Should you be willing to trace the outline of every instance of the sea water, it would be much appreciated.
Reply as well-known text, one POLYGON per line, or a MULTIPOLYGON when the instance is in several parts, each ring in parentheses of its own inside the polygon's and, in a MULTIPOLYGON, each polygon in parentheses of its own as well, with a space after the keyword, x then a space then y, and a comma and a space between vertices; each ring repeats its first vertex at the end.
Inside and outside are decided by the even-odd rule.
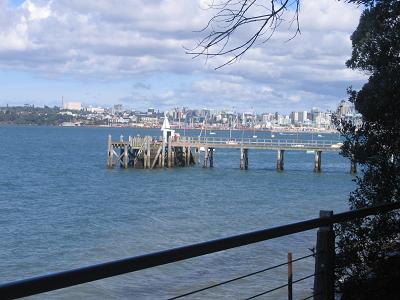
MULTIPOLYGON (((266 228, 318 217, 319 210, 346 211, 348 194, 354 189, 353 176, 349 174, 350 163, 335 152, 322 152, 322 173, 313 173, 314 155, 301 151, 285 151, 285 171, 276 172, 276 152, 249 150, 249 171, 239 170, 239 149, 216 149, 214 156, 214 169, 197 167, 147 170, 137 169, 106 168, 108 133, 114 138, 142 135, 160 136, 159 129, 30 127, 2 126, 0 133, 0 283, 76 268, 266 228)), ((293 252, 294 258, 309 254, 315 243, 315 230, 160 267, 68 288, 32 297, 36 299, 163 299, 259 270, 286 261, 287 252, 293 252)), ((188 299, 243 299, 285 283, 287 279, 287 271, 284 267, 188 297, 188 299)), ((332 134, 301 134, 264 132, 216 131, 211 137, 251 137, 255 134, 260 138, 311 140, 337 140, 339 136, 332 134)), ((294 263, 294 280, 313 273, 314 262, 312 258, 294 263)), ((294 285, 295 299, 312 295, 312 278, 294 285)), ((283 289, 267 295, 262 299, 286 299, 287 292, 283 289)), ((198 136, 200 131, 178 130, 181 135, 198 136)))

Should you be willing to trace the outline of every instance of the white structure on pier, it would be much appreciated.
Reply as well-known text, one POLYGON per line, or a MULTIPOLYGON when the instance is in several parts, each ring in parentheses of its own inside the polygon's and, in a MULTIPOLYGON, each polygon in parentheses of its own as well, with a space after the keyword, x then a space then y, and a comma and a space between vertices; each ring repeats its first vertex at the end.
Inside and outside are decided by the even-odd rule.
POLYGON ((163 140, 165 143, 169 140, 168 139, 170 136, 173 137, 175 136, 175 130, 171 129, 169 121, 167 116, 165 114, 163 124, 161 128, 161 130, 163 134, 163 140))

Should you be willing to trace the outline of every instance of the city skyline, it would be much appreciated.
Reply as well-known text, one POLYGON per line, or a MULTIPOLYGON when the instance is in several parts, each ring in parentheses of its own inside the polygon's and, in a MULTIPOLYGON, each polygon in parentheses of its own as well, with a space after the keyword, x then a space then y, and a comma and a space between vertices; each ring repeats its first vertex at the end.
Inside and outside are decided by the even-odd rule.
POLYGON ((239 62, 215 71, 214 67, 218 66, 223 58, 207 61, 186 55, 184 47, 192 47, 201 36, 194 32, 204 26, 209 16, 203 9, 205 1, 128 1, 117 7, 105 2, 87 1, 83 4, 76 2, 67 4, 62 1, 2 0, 0 4, 0 20, 5 25, 0 28, 0 35, 5 42, 0 46, 0 81, 2 88, 0 105, 42 104, 51 106, 60 105, 62 94, 66 101, 88 103, 97 106, 121 103, 126 106, 141 109, 157 106, 164 110, 169 107, 180 106, 235 107, 241 110, 258 109, 285 112, 316 106, 325 111, 346 97, 346 86, 360 87, 366 76, 346 68, 344 63, 351 55, 350 33, 355 29, 361 9, 345 3, 326 0, 320 1, 305 1, 301 9, 300 20, 302 34, 287 42, 292 33, 284 25, 266 45, 256 45, 239 62))
POLYGON ((323 112, 333 112, 337 110, 343 102, 348 105, 353 106, 349 101, 345 100, 338 101, 335 106, 324 110, 317 106, 311 107, 305 107, 295 110, 277 111, 265 109, 266 110, 259 110, 253 107, 248 109, 242 109, 234 107, 202 106, 192 106, 188 103, 180 106, 172 106, 161 109, 155 105, 150 107, 138 108, 131 106, 127 106, 120 103, 113 104, 109 103, 105 103, 104 105, 96 105, 77 101, 71 102, 62 100, 59 104, 49 105, 42 103, 37 104, 33 103, 26 103, 13 105, 8 103, 0 106, 0 108, 9 107, 56 107, 67 110, 94 110, 98 109, 111 110, 120 107, 120 110, 127 111, 145 112, 149 110, 154 110, 163 113, 179 109, 200 111, 201 110, 205 110, 215 112, 255 114, 273 113, 288 114, 295 112, 309 111, 316 110, 323 112))
POLYGON ((125 109, 121 103, 107 108, 89 106, 85 107, 78 102, 64 102, 62 107, 40 107, 27 104, 17 107, 9 106, 0 108, 0 123, 11 124, 19 124, 69 126, 106 126, 152 128, 159 128, 166 117, 170 120, 171 124, 177 128, 185 127, 190 128, 237 129, 243 129, 247 128, 277 130, 281 129, 294 130, 314 129, 323 130, 337 130, 332 121, 332 114, 334 113, 341 117, 358 123, 361 117, 355 110, 353 104, 347 101, 341 101, 333 112, 329 111, 323 111, 315 107, 307 110, 293 111, 289 114, 282 114, 278 112, 244 112, 228 109, 196 109, 188 107, 177 107, 162 111, 156 108, 149 108, 145 111, 125 109))

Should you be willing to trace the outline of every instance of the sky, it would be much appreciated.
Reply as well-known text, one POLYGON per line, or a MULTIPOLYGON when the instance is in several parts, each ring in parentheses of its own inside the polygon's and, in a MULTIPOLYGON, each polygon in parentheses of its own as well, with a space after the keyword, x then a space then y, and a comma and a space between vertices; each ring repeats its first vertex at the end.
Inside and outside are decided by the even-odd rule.
MULTIPOLYGON (((245 111, 289 113, 318 107, 322 110, 335 109, 339 101, 346 98, 347 86, 360 87, 366 79, 366 75, 346 68, 344 63, 351 55, 351 34, 357 26, 362 7, 333 0, 302 0, 299 18, 301 33, 291 40, 294 30, 289 21, 283 23, 268 42, 256 44, 236 63, 214 70, 230 57, 219 57, 207 60, 203 57, 195 58, 184 50, 193 48, 205 34, 197 31, 205 27, 213 11, 205 9, 208 1, 203 0, 0 0, 0 106, 29 104, 54 106, 61 106, 61 101, 80 102, 85 105, 108 107, 119 103, 128 108, 145 109, 152 107, 162 110, 178 107, 230 109, 245 111)), ((238 41, 244 40, 254 27, 240 31, 234 38, 238 41)), ((290 11, 284 16, 288 20, 292 17, 290 11)))

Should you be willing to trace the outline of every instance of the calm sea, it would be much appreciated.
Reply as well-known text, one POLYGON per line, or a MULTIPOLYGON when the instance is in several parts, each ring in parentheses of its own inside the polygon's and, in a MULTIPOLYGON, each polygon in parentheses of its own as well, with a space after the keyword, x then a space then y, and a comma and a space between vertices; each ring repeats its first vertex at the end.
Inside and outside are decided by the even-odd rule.
MULTIPOLYGON (((199 166, 187 168, 148 170, 106 168, 107 136, 111 133, 116 140, 121 135, 161 135, 159 130, 107 128, 21 127, 5 126, 0 128, 0 283, 84 266, 265 228, 317 217, 320 210, 346 211, 348 194, 354 187, 353 177, 349 173, 350 163, 336 153, 322 153, 322 174, 313 173, 313 155, 300 151, 285 153, 285 172, 276 172, 276 151, 249 151, 249 171, 239 171, 239 150, 215 150, 213 169, 204 169, 199 166)), ((299 234, 140 272, 99 281, 33 297, 39 299, 162 299, 258 270, 285 261, 288 251, 293 251, 294 258, 309 254, 315 243, 315 231, 299 234)), ((287 276, 284 267, 189 297, 187 299, 241 299, 285 283, 287 276)), ((309 259, 294 264, 294 279, 313 274, 313 260, 309 259)), ((337 135, 291 135, 275 133, 274 139, 338 139, 337 135)), ((312 279, 295 285, 295 299, 311 295, 312 279)), ((281 290, 267 296, 262 299, 284 299, 287 293, 281 290)), ((253 132, 233 132, 234 137, 253 136, 253 132)), ((271 132, 256 132, 258 138, 271 138, 271 132)), ((199 135, 193 131, 181 131, 181 135, 199 135)), ((229 132, 217 132, 214 137, 229 136, 229 132)))

